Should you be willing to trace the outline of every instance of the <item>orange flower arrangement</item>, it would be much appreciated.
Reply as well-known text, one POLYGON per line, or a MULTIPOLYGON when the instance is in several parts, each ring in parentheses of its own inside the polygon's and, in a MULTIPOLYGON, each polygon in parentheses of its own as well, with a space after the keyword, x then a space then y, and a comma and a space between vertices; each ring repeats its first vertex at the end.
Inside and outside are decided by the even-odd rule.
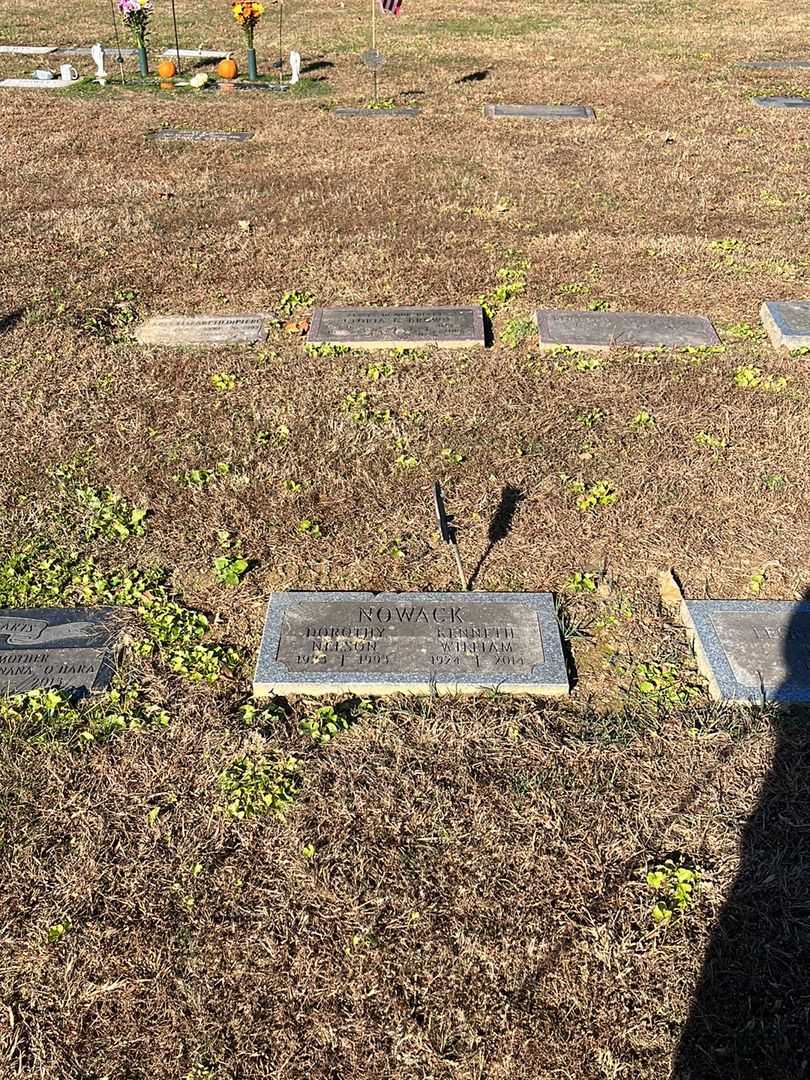
POLYGON ((244 30, 248 49, 253 49, 253 38, 255 28, 265 10, 264 4, 255 0, 238 0, 231 5, 232 14, 235 20, 244 30))

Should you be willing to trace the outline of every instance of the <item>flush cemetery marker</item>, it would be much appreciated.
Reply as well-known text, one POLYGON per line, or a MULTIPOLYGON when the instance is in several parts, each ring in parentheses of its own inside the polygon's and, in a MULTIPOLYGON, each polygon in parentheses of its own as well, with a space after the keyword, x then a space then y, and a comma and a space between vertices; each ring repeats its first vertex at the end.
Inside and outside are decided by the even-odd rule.
POLYGON ((601 350, 616 347, 683 347, 718 346, 720 341, 710 321, 704 317, 671 315, 559 310, 538 310, 535 315, 541 349, 553 349, 561 346, 580 349, 601 350))
POLYGON ((804 69, 810 69, 810 60, 804 59, 767 59, 765 60, 741 62, 738 66, 749 69, 756 70, 804 69))
POLYGON ((591 121, 595 120, 595 112, 590 106, 572 105, 503 104, 485 104, 484 109, 484 114, 488 119, 511 118, 525 118, 552 121, 577 120, 591 121))
POLYGON ((154 141, 175 141, 192 142, 215 141, 232 141, 243 142, 253 138, 253 133, 244 131, 236 132, 208 131, 186 130, 166 128, 149 133, 147 137, 154 141))
POLYGON ((444 348, 465 348, 485 345, 485 333, 481 306, 462 306, 464 307, 318 308, 313 315, 307 339, 308 344, 329 344, 369 350, 434 345, 444 348))
POLYGON ((232 345, 251 345, 265 342, 268 334, 268 318, 261 314, 228 316, 160 316, 149 319, 138 328, 136 335, 138 342, 145 345, 188 346, 192 345, 213 347, 232 345))
POLYGON ((0 695, 22 693, 41 688, 88 692, 106 688, 114 671, 114 643, 117 633, 115 608, 69 609, 48 608, 44 609, 0 609, 0 695))
POLYGON ((753 97, 754 103, 762 107, 769 108, 799 109, 810 108, 810 98, 792 97, 775 96, 773 97, 753 97))
POLYGON ((411 107, 377 108, 353 107, 336 107, 333 111, 334 116, 341 119, 360 118, 376 119, 395 118, 416 118, 420 112, 419 108, 411 107))
POLYGON ((745 703, 769 701, 791 704, 810 703, 810 602, 758 601, 683 600, 681 613, 702 674, 707 678, 712 698, 729 703, 745 703))
POLYGON ((491 688, 508 694, 567 695, 569 683, 552 596, 546 593, 433 593, 387 594, 326 592, 271 594, 253 685, 255 696, 319 695, 349 693, 371 695, 450 693, 471 694, 491 688))
POLYGON ((767 301, 762 304, 760 311, 761 320, 772 343, 777 348, 796 349, 810 347, 810 301, 767 301))

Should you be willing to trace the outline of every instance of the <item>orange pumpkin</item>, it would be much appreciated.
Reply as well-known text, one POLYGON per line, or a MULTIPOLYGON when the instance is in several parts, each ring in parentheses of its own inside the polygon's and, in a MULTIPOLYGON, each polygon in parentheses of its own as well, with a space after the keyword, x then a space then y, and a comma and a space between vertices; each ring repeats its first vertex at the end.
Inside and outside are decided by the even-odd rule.
POLYGON ((235 79, 238 73, 237 65, 232 58, 225 58, 217 65, 217 73, 222 79, 231 80, 235 79))
POLYGON ((176 67, 174 63, 168 59, 164 59, 158 64, 157 72, 161 79, 172 79, 176 74, 176 67))

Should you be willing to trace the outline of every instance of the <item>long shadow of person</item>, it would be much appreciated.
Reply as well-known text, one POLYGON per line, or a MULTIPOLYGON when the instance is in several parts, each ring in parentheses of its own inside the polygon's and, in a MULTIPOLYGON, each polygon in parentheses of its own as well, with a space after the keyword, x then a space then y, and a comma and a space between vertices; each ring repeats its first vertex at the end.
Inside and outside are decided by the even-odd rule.
POLYGON ((776 740, 772 764, 755 809, 743 832, 738 873, 706 950, 702 973, 673 1064, 672 1080, 799 1080, 810 1076, 810 708, 810 591, 793 611, 781 650, 785 667, 771 699, 783 703, 774 717, 776 740), (788 709, 786 702, 799 702, 788 709))
POLYGON ((502 489, 499 502, 490 523, 488 533, 488 544, 472 573, 469 578, 469 588, 473 589, 478 578, 484 566, 496 545, 507 537, 511 529, 515 515, 520 504, 525 498, 524 491, 507 483, 502 489))

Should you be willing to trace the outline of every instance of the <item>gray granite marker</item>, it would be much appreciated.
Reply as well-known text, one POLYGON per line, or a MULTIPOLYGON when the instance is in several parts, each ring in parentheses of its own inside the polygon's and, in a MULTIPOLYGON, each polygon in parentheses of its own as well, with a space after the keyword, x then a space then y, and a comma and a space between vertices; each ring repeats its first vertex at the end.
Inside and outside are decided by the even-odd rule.
POLYGON ((810 69, 810 60, 804 59, 769 59, 765 60, 740 62, 737 66, 754 70, 773 70, 796 69, 810 69))
POLYGON ((770 701, 788 704, 810 702, 810 602, 683 600, 681 611, 702 674, 708 679, 710 692, 714 699, 732 703, 741 703, 770 701))
POLYGON ((760 310, 761 320, 773 345, 777 348, 796 349, 810 347, 810 301, 769 301, 763 303, 760 310))
POLYGON ((797 109, 810 108, 810 98, 774 96, 776 97, 753 97, 754 103, 765 108, 792 109, 797 109))
POLYGON ((192 142, 215 141, 232 141, 243 142, 253 138, 253 132, 234 132, 186 130, 167 128, 148 133, 147 138, 154 141, 177 141, 192 142))
POLYGON ((704 317, 671 315, 560 310, 537 310, 535 317, 538 328, 541 349, 564 347, 579 349, 608 349, 612 347, 651 347, 718 346, 720 341, 710 321, 704 317))
POLYGON ((368 695, 451 693, 469 694, 492 688, 503 693, 533 695, 565 695, 570 689, 553 600, 549 593, 432 593, 388 594, 323 592, 271 594, 253 685, 255 696, 337 694, 350 693, 368 695))
POLYGON ((37 56, 40 55, 47 55, 57 51, 57 47, 53 47, 10 45, 0 45, 0 54, 25 55, 37 56))
MULTIPOLYGON (((66 47, 53 50, 61 55, 70 56, 92 56, 92 49, 89 47, 66 47)), ((103 50, 105 58, 117 58, 119 50, 111 47, 103 47, 103 50)), ((138 55, 138 49, 126 47, 120 50, 122 57, 134 57, 138 55)))
POLYGON ((163 58, 173 59, 184 58, 209 59, 210 60, 227 58, 231 56, 230 52, 222 50, 188 49, 180 48, 179 51, 175 48, 168 48, 159 55, 163 58))
POLYGON ((463 348, 486 345, 482 310, 480 306, 426 308, 412 307, 388 308, 319 308, 314 311, 307 339, 308 344, 335 344, 361 349, 390 349, 404 347, 418 347, 432 344, 444 348, 463 348))
POLYGON ((116 610, 111 608, 48 609, 0 609, 0 695, 22 693, 41 688, 51 688, 69 691, 89 691, 103 689, 108 685, 114 671, 113 645, 116 634, 116 610))
POLYGON ((136 332, 136 338, 140 344, 179 346, 193 345, 202 346, 251 345, 265 342, 268 334, 267 316, 259 314, 230 316, 162 316, 151 318, 141 325, 136 332))
POLYGON ((290 84, 247 82, 231 82, 226 80, 219 84, 219 88, 218 92, 232 92, 236 91, 243 92, 283 92, 288 90, 290 84))
POLYGON ((382 108, 377 109, 369 108, 338 107, 333 110, 333 115, 338 118, 369 118, 373 119, 386 118, 414 118, 420 115, 419 108, 410 107, 382 108))
POLYGON ((577 105, 485 104, 484 109, 484 115, 490 119, 507 118, 512 117, 538 119, 554 121, 575 120, 582 120, 591 121, 595 120, 595 113, 592 107, 577 105))

